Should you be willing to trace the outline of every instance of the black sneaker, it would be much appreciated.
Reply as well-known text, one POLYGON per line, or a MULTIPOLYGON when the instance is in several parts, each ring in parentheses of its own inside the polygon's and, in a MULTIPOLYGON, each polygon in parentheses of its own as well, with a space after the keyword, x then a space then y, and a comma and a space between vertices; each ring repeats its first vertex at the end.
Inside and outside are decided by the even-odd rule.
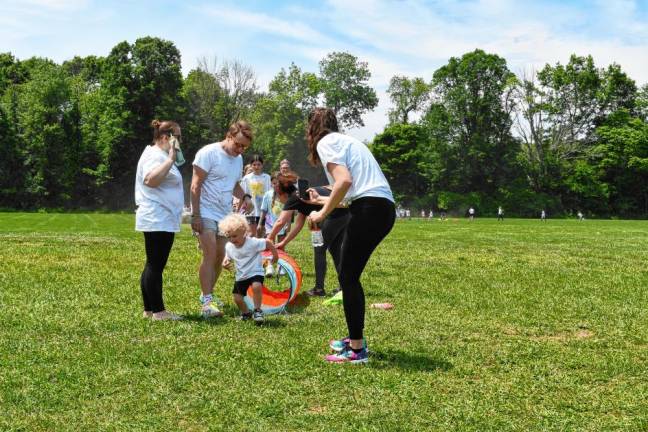
POLYGON ((242 321, 246 321, 251 319, 252 317, 252 312, 249 312, 249 311, 245 313, 241 313, 240 317, 238 318, 242 321))
POLYGON ((325 290, 322 288, 314 288, 306 292, 307 295, 311 297, 322 297, 326 295, 325 290))
POLYGON ((252 318, 257 325, 259 325, 263 323, 264 321, 264 316, 263 312, 259 309, 255 309, 252 315, 252 318))

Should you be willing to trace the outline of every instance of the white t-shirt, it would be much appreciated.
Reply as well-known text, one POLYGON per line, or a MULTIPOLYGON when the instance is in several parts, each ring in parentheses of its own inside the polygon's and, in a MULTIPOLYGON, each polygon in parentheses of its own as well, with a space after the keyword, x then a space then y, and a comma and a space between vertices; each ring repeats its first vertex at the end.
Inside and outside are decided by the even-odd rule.
POLYGON ((326 168, 329 162, 344 166, 350 171, 352 178, 352 184, 345 198, 352 201, 362 197, 382 197, 395 202, 389 185, 379 165, 366 145, 354 138, 340 133, 330 133, 321 139, 317 145, 317 151, 330 184, 334 184, 334 180, 326 168))
POLYGON ((202 217, 220 221, 228 214, 232 212, 232 192, 236 184, 241 177, 243 163, 241 155, 235 156, 231 156, 224 151, 220 143, 207 144, 197 152, 193 164, 207 172, 206 178, 202 185, 200 200, 200 207, 199 211, 202 217))
POLYGON ((250 173, 245 175, 241 181, 241 186, 244 192, 250 195, 255 206, 254 213, 249 216, 258 216, 260 215, 263 198, 265 193, 272 188, 270 175, 266 173, 262 173, 258 175, 250 173))
POLYGON ((239 281, 247 279, 257 275, 264 275, 264 270, 262 264, 262 257, 260 253, 266 249, 266 239, 252 238, 247 235, 244 244, 239 248, 230 242, 227 243, 225 249, 226 257, 235 263, 236 271, 235 280, 239 281))
POLYGON ((469 214, 472 215, 474 215, 475 211, 472 207, 469 209, 469 214))
MULTIPOLYGON (((264 194, 261 207, 261 211, 266 212, 265 224, 266 232, 270 233, 276 221, 279 217, 283 209, 283 204, 277 199, 274 200, 274 205, 272 205, 273 197, 275 191, 271 189, 264 194)), ((286 230, 286 226, 283 226, 278 235, 284 235, 286 230)))
POLYGON ((168 159, 168 154, 155 145, 147 145, 142 154, 137 165, 135 187, 135 201, 137 206, 136 217, 136 230, 146 232, 162 231, 167 232, 179 232, 184 202, 184 197, 182 175, 174 163, 159 187, 150 187, 144 184, 144 178, 149 173, 168 159))

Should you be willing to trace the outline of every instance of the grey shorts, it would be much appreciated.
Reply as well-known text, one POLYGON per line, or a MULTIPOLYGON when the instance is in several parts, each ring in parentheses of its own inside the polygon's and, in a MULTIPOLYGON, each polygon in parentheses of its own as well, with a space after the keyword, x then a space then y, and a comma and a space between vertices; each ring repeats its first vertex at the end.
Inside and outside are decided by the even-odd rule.
POLYGON ((219 226, 218 221, 217 221, 213 219, 203 217, 202 220, 202 228, 204 232, 210 231, 214 232, 217 236, 225 237, 219 230, 219 226))

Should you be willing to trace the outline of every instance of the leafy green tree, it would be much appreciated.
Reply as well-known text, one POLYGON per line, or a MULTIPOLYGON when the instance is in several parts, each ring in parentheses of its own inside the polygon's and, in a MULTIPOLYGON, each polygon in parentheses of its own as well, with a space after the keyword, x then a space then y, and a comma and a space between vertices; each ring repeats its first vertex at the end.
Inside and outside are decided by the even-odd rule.
POLYGON ((512 105, 511 92, 514 75, 509 71, 503 58, 480 50, 476 50, 458 58, 452 57, 447 64, 436 71, 433 76, 432 86, 433 94, 439 103, 429 109, 437 113, 432 117, 437 121, 445 121, 445 124, 431 124, 429 119, 425 121, 431 128, 430 133, 437 136, 437 140, 445 140, 449 145, 445 148, 450 154, 443 156, 449 167, 445 175, 451 177, 445 181, 452 186, 452 191, 462 193, 473 192, 493 193, 510 179, 517 149, 517 144, 511 134, 511 122, 510 113, 512 105), (446 136, 438 136, 441 131, 447 132, 446 136))
POLYGON ((430 86, 421 78, 409 78, 402 76, 394 76, 390 81, 389 87, 387 91, 394 107, 388 112, 390 123, 399 123, 408 124, 410 113, 415 113, 421 111, 428 100, 430 95, 430 86))
POLYGON ((597 141, 590 153, 589 161, 596 172, 596 179, 604 184, 609 191, 609 209, 614 214, 634 216, 648 214, 648 123, 641 119, 632 116, 628 110, 622 109, 609 116, 604 123, 596 129, 597 141))
POLYGON ((302 176, 307 177, 315 184, 324 181, 320 170, 314 169, 308 164, 306 157, 307 153, 305 135, 306 118, 311 109, 317 105, 318 97, 320 90, 320 82, 314 74, 303 71, 292 63, 288 70, 282 69, 270 83, 268 93, 259 100, 251 116, 251 120, 255 130, 254 151, 262 153, 266 158, 266 167, 276 169, 283 158, 288 158, 291 162, 292 168, 302 176))
POLYGON ((399 201, 410 202, 422 196, 429 194, 431 165, 428 150, 426 131, 422 126, 414 124, 393 124, 375 137, 370 148, 379 163, 393 190, 399 201))
POLYGON ((341 127, 350 127, 365 126, 362 118, 363 114, 374 109, 378 103, 378 99, 374 90, 368 85, 368 81, 371 76, 367 63, 358 61, 357 57, 345 52, 332 52, 320 61, 320 74, 321 86, 326 105, 335 111, 341 127))
POLYGON ((523 144, 522 148, 532 186, 537 191, 552 191, 550 184, 557 174, 561 177, 562 167, 568 168, 578 159, 585 157, 588 150, 594 143, 594 130, 612 112, 619 109, 634 110, 636 94, 636 86, 618 66, 613 64, 606 69, 597 69, 591 56, 583 57, 572 55, 567 65, 558 64, 554 66, 547 65, 534 77, 526 77, 518 81, 515 93, 516 104, 515 117, 515 126, 523 144), (559 173, 555 172, 555 166, 559 166, 559 173))

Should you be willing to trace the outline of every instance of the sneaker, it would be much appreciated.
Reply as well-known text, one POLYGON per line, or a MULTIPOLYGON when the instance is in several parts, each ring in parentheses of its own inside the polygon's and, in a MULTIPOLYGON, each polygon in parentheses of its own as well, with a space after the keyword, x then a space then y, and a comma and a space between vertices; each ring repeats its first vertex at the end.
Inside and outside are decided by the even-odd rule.
POLYGON ((325 357, 325 360, 330 363, 342 363, 363 364, 368 363, 368 352, 366 348, 363 348, 359 353, 355 353, 352 349, 348 348, 339 353, 334 354, 330 354, 325 357))
POLYGON ((248 312, 250 311, 243 313, 242 312, 239 318, 242 321, 246 321, 252 319, 252 312, 248 312))
POLYGON ((151 311, 143 311, 143 315, 142 313, 143 318, 152 318, 153 314, 153 312, 151 311))
POLYGON ((268 262, 268 263, 265 268, 265 277, 269 278, 273 276, 274 274, 274 268, 271 262, 268 262))
MULTIPOLYGON (((224 302, 219 298, 213 295, 212 296, 212 302, 216 304, 217 307, 221 308, 224 306, 224 302)), ((204 297, 202 294, 200 294, 199 299, 200 303, 204 305, 205 304, 204 297)))
POLYGON ((208 318, 217 317, 221 317, 224 315, 223 314, 219 309, 214 303, 215 302, 209 302, 209 303, 202 305, 201 312, 202 317, 206 319, 208 318))
MULTIPOLYGON (((350 341, 349 337, 344 337, 346 338, 335 340, 330 340, 329 347, 334 351, 338 353, 350 348, 350 341)), ((363 348, 369 352, 365 338, 363 338, 363 348)))
POLYGON ((306 292, 307 295, 311 297, 324 297, 326 294, 324 289, 322 288, 314 288, 306 292))
POLYGON ((252 318, 255 322, 258 325, 263 323, 264 321, 264 315, 262 311, 263 310, 257 309, 256 308, 252 314, 252 318))
POLYGON ((168 320, 173 321, 178 321, 183 320, 183 317, 179 315, 172 312, 166 311, 160 311, 162 312, 154 313, 152 315, 152 320, 157 321, 164 321, 168 320))
POLYGON ((332 297, 333 296, 334 296, 343 290, 339 287, 336 288, 331 292, 332 297))

